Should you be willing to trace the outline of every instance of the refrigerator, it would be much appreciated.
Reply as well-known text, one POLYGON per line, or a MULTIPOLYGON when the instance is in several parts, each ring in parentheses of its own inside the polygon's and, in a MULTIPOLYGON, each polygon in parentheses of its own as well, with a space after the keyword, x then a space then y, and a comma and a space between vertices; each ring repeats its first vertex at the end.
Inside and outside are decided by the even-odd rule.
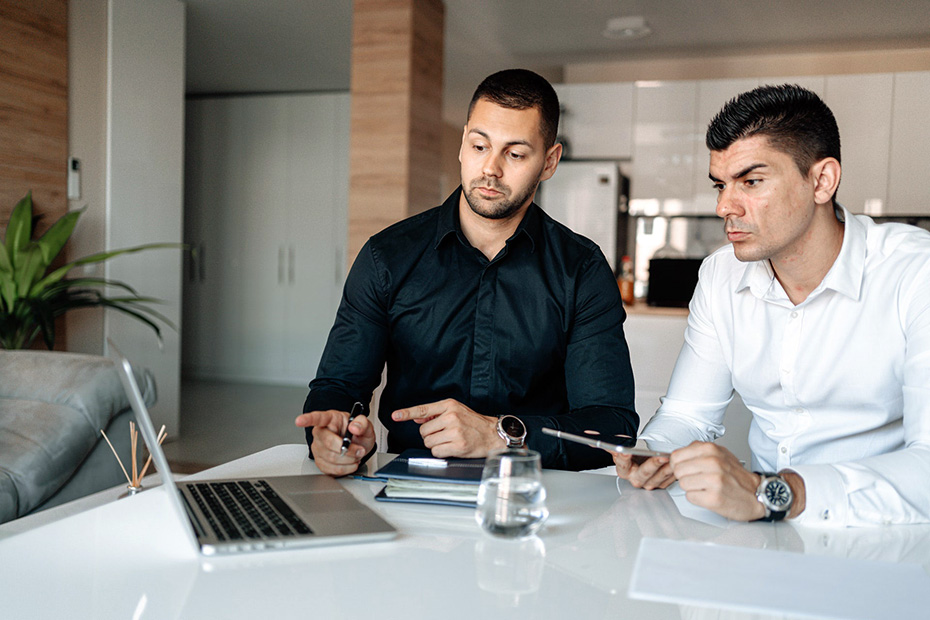
POLYGON ((541 183, 535 202, 549 215, 575 232, 590 239, 599 245, 616 276, 627 247, 629 180, 621 174, 618 163, 609 161, 570 160, 560 162, 553 177, 541 183))

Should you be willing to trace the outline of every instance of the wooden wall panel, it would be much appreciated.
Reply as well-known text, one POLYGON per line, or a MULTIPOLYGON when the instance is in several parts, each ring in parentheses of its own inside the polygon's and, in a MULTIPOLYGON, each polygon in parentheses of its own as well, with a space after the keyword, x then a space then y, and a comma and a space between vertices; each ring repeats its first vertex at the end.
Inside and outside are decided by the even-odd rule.
POLYGON ((410 215, 437 205, 440 201, 442 72, 444 7, 441 0, 354 0, 351 95, 350 170, 348 258, 350 264, 368 238, 385 227, 410 215))
POLYGON ((68 75, 67 0, 0 0, 0 226, 4 226, 16 202, 31 188, 36 212, 46 215, 38 227, 40 231, 67 211, 68 101, 68 75))

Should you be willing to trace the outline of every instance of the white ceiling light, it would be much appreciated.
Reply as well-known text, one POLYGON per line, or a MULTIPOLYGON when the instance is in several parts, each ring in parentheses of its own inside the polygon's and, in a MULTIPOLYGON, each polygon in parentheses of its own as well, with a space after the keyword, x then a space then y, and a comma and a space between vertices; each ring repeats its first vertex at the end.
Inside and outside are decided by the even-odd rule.
POLYGON ((605 38, 620 39, 634 39, 644 37, 652 33, 651 29, 643 16, 631 16, 625 17, 611 18, 602 34, 605 38))

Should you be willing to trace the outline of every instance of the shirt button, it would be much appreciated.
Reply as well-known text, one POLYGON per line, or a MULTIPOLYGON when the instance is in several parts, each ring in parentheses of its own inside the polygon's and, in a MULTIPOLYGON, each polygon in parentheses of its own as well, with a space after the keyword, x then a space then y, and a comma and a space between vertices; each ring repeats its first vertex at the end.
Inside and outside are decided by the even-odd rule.
POLYGON ((782 454, 786 454, 787 452, 787 447, 783 446, 780 449, 780 450, 782 454))
POLYGON ((821 514, 821 516, 822 520, 826 521, 830 519, 831 517, 829 509, 824 509, 821 514))
POLYGON ((793 319, 798 317, 798 313, 795 311, 793 311, 790 316, 793 318, 793 319))
POLYGON ((795 408, 794 411, 794 413, 800 414, 803 413, 803 409, 801 408, 795 408))

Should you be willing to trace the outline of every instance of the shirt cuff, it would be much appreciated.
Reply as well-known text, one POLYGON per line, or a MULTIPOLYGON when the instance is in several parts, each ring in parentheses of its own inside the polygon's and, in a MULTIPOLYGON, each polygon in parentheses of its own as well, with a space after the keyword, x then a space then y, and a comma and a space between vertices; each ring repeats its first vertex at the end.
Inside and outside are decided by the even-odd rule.
POLYGON ((791 522, 797 525, 809 527, 846 527, 849 517, 849 508, 847 491, 845 487, 843 477, 839 471, 830 465, 807 465, 787 468, 787 470, 798 474, 804 480, 805 496, 805 507, 803 512, 791 522))

